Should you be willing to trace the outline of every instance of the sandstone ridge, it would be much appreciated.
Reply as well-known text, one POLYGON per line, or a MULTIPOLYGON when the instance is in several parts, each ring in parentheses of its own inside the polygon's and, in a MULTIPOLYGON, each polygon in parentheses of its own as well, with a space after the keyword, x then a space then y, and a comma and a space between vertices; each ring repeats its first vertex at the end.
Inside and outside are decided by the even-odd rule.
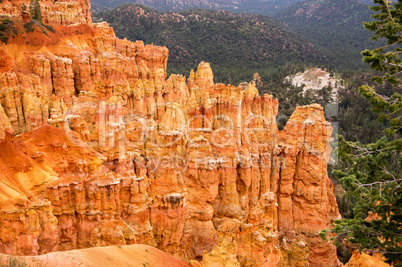
POLYGON ((213 83, 213 72, 208 63, 201 62, 196 72, 191 71, 188 79, 180 75, 165 76, 169 49, 116 38, 112 29, 105 23, 90 23, 89 1, 40 1, 43 24, 31 20, 22 9, 23 1, 7 1, 0 14, 12 20, 17 34, 10 34, 7 43, 0 43, 0 168, 0 253, 19 255, 33 255, 100 246, 140 244, 151 245, 170 254, 203 266, 253 266, 339 266, 335 246, 320 239, 318 233, 340 217, 326 169, 330 151, 329 142, 332 130, 330 123, 325 121, 323 108, 318 105, 298 107, 283 130, 279 132, 276 123, 278 101, 270 95, 260 96, 253 82, 236 86, 213 83), (30 22, 31 31, 23 29, 30 22))

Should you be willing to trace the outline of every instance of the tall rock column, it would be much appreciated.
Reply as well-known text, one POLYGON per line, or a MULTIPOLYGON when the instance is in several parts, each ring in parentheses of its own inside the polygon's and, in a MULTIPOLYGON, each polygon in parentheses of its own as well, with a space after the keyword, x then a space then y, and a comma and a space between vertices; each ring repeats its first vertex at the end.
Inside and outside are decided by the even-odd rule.
POLYGON ((280 141, 277 148, 278 152, 279 167, 278 174, 278 226, 279 232, 284 234, 290 240, 294 239, 296 235, 303 234, 310 250, 308 260, 312 266, 337 266, 341 264, 336 256, 336 249, 334 245, 326 241, 322 241, 318 234, 323 229, 331 227, 331 223, 340 216, 333 192, 333 186, 327 175, 327 165, 331 148, 329 144, 332 128, 329 122, 325 121, 323 108, 316 104, 298 107, 289 120, 284 129, 280 134, 280 141))

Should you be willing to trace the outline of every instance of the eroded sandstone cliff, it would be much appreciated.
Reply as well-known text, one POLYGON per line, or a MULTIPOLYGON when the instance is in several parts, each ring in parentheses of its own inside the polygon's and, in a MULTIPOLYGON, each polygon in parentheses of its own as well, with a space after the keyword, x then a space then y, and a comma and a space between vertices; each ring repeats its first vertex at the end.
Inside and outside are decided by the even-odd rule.
POLYGON ((117 39, 107 23, 91 24, 88 1, 54 1, 40 1, 43 24, 31 20, 22 7, 23 1, 3 1, 0 15, 13 20, 16 33, 9 35, 7 44, 0 43, 0 210, 0 254, 31 255, 98 246, 133 244, 137 243, 151 245, 185 260, 198 260, 202 266, 326 266, 339 266, 335 246, 320 239, 318 235, 321 229, 330 227, 332 221, 340 217, 326 169, 330 151, 329 140, 333 128, 325 121, 323 108, 318 105, 298 107, 283 130, 279 132, 276 123, 278 103, 271 95, 260 96, 253 83, 238 86, 215 84, 210 64, 202 62, 196 71, 191 71, 189 78, 179 75, 166 76, 168 48, 117 39))

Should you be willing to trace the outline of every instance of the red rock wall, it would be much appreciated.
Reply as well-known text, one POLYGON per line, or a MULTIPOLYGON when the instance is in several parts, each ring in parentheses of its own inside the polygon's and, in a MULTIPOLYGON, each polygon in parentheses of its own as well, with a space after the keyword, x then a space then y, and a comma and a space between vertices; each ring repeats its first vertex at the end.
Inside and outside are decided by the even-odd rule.
MULTIPOLYGON (((42 22, 45 24, 50 24, 69 25, 79 23, 84 23, 91 24, 90 1, 88 0, 38 0, 40 7, 42 18, 42 22)), ((20 17, 25 8, 26 16, 27 16, 33 1, 29 0, 5 0, 1 2, 0 17, 7 18, 11 18, 20 17)))
MULTIPOLYGON (((212 71, 208 63, 201 63, 196 72, 192 71, 188 79, 180 75, 172 75, 166 80, 168 48, 117 39, 112 29, 105 23, 90 25, 89 2, 74 1, 65 7, 66 11, 78 10, 76 15, 86 24, 68 25, 78 19, 65 14, 59 22, 51 15, 57 3, 40 2, 42 6, 52 4, 43 15, 56 29, 45 36, 39 28, 11 39, 7 45, 1 44, 0 62, 6 62, 0 73, 0 160, 0 203, 0 252, 18 255, 33 255, 88 247, 139 243, 151 245, 187 260, 199 260, 205 267, 216 261, 224 265, 259 266, 291 265, 338 266, 335 247, 317 237, 321 229, 330 227, 332 220, 340 217, 326 170, 330 150, 329 143, 332 127, 325 120, 322 107, 315 105, 297 108, 283 131, 279 132, 276 123, 278 101, 270 95, 260 96, 254 84, 242 84, 238 87, 214 83, 212 71)), ((14 15, 16 24, 22 21, 16 10, 14 15)), ((18 8, 18 2, 5 3, 18 8)))

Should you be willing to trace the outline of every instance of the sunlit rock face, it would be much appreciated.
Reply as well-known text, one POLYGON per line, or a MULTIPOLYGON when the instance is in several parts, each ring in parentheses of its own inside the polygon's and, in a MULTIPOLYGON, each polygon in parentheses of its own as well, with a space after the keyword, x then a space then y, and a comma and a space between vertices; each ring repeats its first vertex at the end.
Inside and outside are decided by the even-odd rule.
POLYGON ((385 267, 389 267, 390 265, 384 262, 386 260, 384 256, 380 254, 369 255, 363 252, 354 251, 348 263, 345 264, 346 267, 356 266, 367 267, 372 266, 385 267))
POLYGON ((89 2, 75 1, 40 2, 44 24, 51 24, 54 31, 43 29, 37 25, 29 32, 17 28, 27 19, 20 1, 3 2, 2 14, 14 20, 18 34, 0 46, 0 238, 0 253, 19 255, 33 255, 98 246, 119 245, 138 243, 152 245, 171 254, 204 266, 339 266, 335 247, 317 237, 321 229, 330 227, 333 220, 340 217, 326 169, 330 151, 329 140, 333 128, 325 121, 323 108, 318 105, 298 107, 283 130, 279 132, 276 123, 279 102, 270 95, 261 96, 253 83, 238 86, 215 84, 210 64, 202 62, 187 78, 180 75, 166 76, 168 48, 118 39, 106 23, 90 24, 89 2))
MULTIPOLYGON (((61 25, 69 25, 79 23, 84 23, 91 24, 90 4, 89 0, 44 0, 38 1, 40 8, 41 18, 44 24, 61 25)), ((0 16, 8 18, 15 18, 23 15, 27 16, 27 12, 39 7, 35 7, 35 1, 27 0, 6 0, 1 3, 0 16)))

